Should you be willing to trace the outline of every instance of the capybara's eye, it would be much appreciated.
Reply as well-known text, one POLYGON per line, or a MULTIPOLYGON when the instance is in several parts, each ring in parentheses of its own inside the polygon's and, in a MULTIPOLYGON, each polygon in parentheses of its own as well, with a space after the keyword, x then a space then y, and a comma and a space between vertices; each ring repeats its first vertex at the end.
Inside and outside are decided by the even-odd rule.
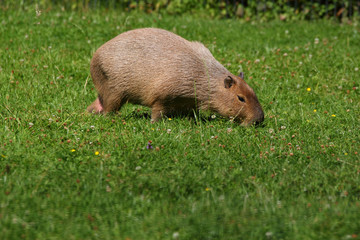
POLYGON ((237 96, 239 100, 239 101, 244 102, 245 102, 245 99, 243 97, 237 96))

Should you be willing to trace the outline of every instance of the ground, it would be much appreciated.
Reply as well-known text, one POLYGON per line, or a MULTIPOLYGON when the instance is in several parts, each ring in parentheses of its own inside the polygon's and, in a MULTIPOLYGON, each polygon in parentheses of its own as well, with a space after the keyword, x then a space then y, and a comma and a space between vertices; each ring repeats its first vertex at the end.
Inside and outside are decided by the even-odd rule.
POLYGON ((340 24, 331 20, 287 23, 274 21, 268 23, 202 19, 189 16, 180 17, 108 11, 68 12, 49 8, 37 13, 30 7, 28 10, 1 10, 0 24, 0 235, 5 239, 267 239, 358 239, 360 234, 360 162, 359 151, 360 105, 359 86, 360 70, 360 28, 355 21, 350 24, 340 24), (254 89, 265 111, 265 123, 259 127, 244 128, 213 113, 194 112, 192 117, 170 117, 151 125, 148 108, 129 104, 116 113, 105 116, 85 114, 85 109, 97 97, 89 72, 89 65, 93 52, 106 41, 127 30, 140 27, 158 27, 172 31, 187 39, 203 42, 218 60, 233 73, 245 72, 245 80, 254 89))

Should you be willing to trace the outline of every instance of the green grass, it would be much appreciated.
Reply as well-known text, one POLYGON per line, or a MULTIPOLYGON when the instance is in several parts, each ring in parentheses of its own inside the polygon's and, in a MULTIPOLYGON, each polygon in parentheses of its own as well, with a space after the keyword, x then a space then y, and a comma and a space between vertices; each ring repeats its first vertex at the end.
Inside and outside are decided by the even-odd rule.
POLYGON ((32 8, 28 11, 0 10, 0 239, 348 239, 360 237, 360 97, 359 93, 360 63, 360 28, 356 23, 340 25, 331 21, 281 23, 243 23, 233 20, 214 20, 194 18, 189 16, 177 17, 123 13, 110 11, 75 13, 44 9, 39 17, 32 8), (86 107, 97 97, 89 73, 89 63, 93 52, 101 45, 121 32, 140 27, 157 27, 170 30, 188 39, 202 41, 220 62, 236 75, 242 69, 246 75, 246 80, 254 89, 265 111, 264 126, 256 128, 243 128, 217 115, 213 119, 205 113, 196 113, 194 118, 177 117, 150 124, 150 109, 141 106, 127 105, 117 114, 98 116, 85 114, 86 107), (152 141, 153 150, 146 149, 148 140, 152 141))

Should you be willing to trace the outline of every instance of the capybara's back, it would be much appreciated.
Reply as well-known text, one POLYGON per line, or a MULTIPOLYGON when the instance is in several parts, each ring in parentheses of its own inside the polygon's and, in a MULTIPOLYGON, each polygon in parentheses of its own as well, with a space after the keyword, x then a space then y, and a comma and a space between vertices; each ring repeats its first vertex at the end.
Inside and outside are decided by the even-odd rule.
POLYGON ((123 104, 127 102, 144 105, 152 108, 152 120, 156 121, 164 115, 180 112, 187 112, 194 108, 209 109, 219 113, 224 116, 239 118, 245 125, 262 121, 264 116, 260 105, 253 90, 248 86, 242 78, 233 75, 218 62, 212 55, 209 50, 200 43, 188 41, 168 31, 152 28, 145 28, 129 31, 121 34, 101 46, 94 54, 90 68, 94 84, 98 92, 98 98, 88 107, 88 111, 102 113, 119 110, 123 104))

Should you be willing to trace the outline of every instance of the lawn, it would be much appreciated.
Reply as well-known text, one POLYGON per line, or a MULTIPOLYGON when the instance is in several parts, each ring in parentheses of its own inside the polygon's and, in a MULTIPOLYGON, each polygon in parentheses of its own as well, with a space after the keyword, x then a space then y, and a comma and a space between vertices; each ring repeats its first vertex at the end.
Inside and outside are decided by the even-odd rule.
POLYGON ((0 10, 0 239, 250 239, 360 239, 360 80, 360 27, 356 22, 341 24, 333 21, 291 22, 243 22, 236 20, 217 20, 188 16, 149 15, 116 11, 101 11, 73 12, 49 9, 36 12, 34 6, 24 10, 0 10), (254 88, 266 114, 263 126, 244 128, 216 114, 196 111, 189 117, 168 117, 154 124, 150 124, 150 109, 137 105, 126 104, 120 112, 104 116, 85 114, 85 108, 97 97, 89 72, 89 65, 93 52, 106 41, 125 31, 142 27, 157 27, 172 31, 187 39, 203 42, 218 60, 234 74, 244 71, 247 83, 254 88))

